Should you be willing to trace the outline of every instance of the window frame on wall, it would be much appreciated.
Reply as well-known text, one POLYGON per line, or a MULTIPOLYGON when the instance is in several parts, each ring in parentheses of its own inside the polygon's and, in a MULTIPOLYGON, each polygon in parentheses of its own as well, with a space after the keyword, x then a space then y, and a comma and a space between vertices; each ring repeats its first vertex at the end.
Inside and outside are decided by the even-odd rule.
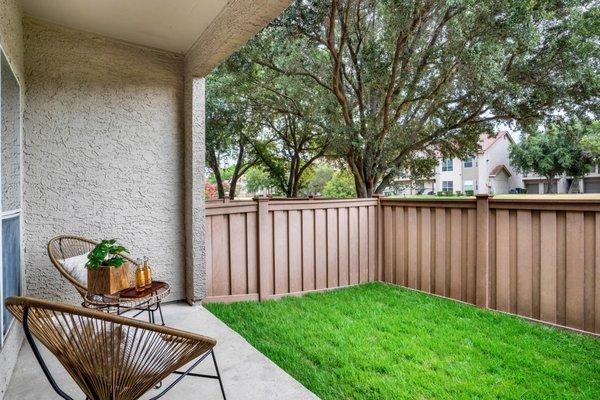
MULTIPOLYGON (((18 271, 18 291, 21 296, 24 292, 25 286, 24 278, 23 245, 23 221, 22 214, 23 192, 23 116, 22 112, 23 108, 22 99, 23 95, 23 85, 16 73, 15 69, 6 55, 4 49, 0 44, 0 114, 2 109, 2 62, 6 63, 18 88, 18 105, 16 110, 18 125, 18 165, 19 169, 18 176, 18 208, 5 211, 2 208, 2 165, 0 162, 0 223, 3 223, 14 218, 18 218, 18 243, 19 247, 18 254, 19 258, 18 271)), ((0 349, 4 347, 4 342, 17 322, 12 317, 7 327, 4 326, 4 316, 8 311, 4 306, 4 272, 2 258, 3 245, 2 230, 0 228, 0 349)), ((1 149, 2 131, 0 125, 0 151, 1 149)), ((0 124, 2 120, 0 115, 0 124)))
POLYGON ((463 183, 463 191, 475 191, 476 189, 475 181, 473 180, 465 180, 463 183), (470 183, 470 184, 467 183, 471 182, 470 183))
POLYGON ((475 157, 469 157, 471 156, 467 157, 463 160, 463 164, 464 168, 472 168, 477 166, 477 162, 475 157))
POLYGON ((443 159, 442 162, 442 171, 445 172, 452 172, 453 170, 453 159, 443 159))
POLYGON ((445 192, 453 192, 453 181, 451 180, 447 181, 442 181, 442 191, 445 192))

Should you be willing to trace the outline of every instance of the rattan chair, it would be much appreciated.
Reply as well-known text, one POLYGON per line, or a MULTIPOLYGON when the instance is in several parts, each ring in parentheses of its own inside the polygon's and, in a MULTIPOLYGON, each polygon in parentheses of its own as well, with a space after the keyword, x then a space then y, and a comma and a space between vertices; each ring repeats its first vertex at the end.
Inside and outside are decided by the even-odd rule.
MULTIPOLYGON (((99 242, 79 236, 69 235, 61 235, 51 239, 48 243, 47 248, 49 257, 52 263, 59 272, 77 291, 83 297, 83 307, 100 308, 97 304, 90 302, 86 297, 88 293, 86 287, 66 270, 63 261, 70 258, 80 256, 89 253, 99 242)), ((151 322, 155 321, 154 312, 159 310, 162 325, 164 325, 164 320, 160 301, 152 303, 144 303, 144 307, 130 307, 125 304, 119 305, 117 299, 114 304, 101 308, 105 311, 121 314, 131 310, 135 310, 140 311, 135 316, 147 311, 151 322)), ((130 268, 129 273, 130 277, 130 281, 134 281, 135 268, 130 268)), ((124 254, 120 255, 134 265, 137 265, 133 259, 124 254)))
POLYGON ((6 308, 23 324, 25 335, 41 368, 55 391, 64 399, 72 399, 55 382, 36 344, 34 337, 52 352, 90 400, 130 400, 137 399, 159 384, 172 373, 179 374, 177 378, 151 399, 159 399, 186 375, 218 380, 223 398, 225 394, 213 349, 216 343, 214 339, 181 330, 160 326, 142 321, 66 304, 25 297, 12 297, 6 300, 6 308), (199 374, 191 372, 197 365, 209 356, 213 359, 216 375, 199 374), (176 370, 191 362, 191 366, 184 371, 176 370))

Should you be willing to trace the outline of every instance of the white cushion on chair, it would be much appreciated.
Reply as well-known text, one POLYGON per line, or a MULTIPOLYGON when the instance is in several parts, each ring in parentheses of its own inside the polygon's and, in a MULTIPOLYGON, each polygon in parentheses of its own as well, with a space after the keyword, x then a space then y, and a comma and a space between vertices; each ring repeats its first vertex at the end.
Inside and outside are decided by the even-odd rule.
POLYGON ((63 260, 59 260, 65 270, 76 280, 82 285, 87 287, 87 269, 85 266, 88 260, 88 253, 86 253, 81 255, 68 258, 63 260))

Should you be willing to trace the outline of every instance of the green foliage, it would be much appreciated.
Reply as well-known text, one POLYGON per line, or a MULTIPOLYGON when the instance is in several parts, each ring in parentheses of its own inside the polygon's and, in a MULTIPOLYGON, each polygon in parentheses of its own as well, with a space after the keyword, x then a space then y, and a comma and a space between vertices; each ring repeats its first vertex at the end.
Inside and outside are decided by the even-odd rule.
POLYGON ((375 283, 322 293, 262 302, 242 302, 230 304, 207 304, 207 308, 245 338, 252 345, 323 400, 344 399, 362 400, 375 399, 600 399, 600 342, 596 338, 532 323, 523 319, 384 284, 375 283))
POLYGON ((584 148, 584 140, 590 132, 587 125, 578 120, 567 121, 569 122, 552 123, 544 130, 535 131, 522 139, 520 143, 510 145, 510 162, 520 172, 526 174, 531 172, 547 178, 549 191, 555 178, 563 174, 580 178, 590 171, 594 163, 594 156, 584 148))
POLYGON ((356 197, 356 192, 354 180, 353 175, 349 171, 345 170, 340 170, 335 173, 332 178, 325 186, 323 190, 323 196, 330 198, 352 198, 356 197))
MULTIPOLYGON (((526 129, 565 114, 574 116, 595 115, 600 111, 600 83, 599 56, 600 11, 592 0, 566 0, 529 1, 515 0, 392 1, 296 0, 284 14, 247 46, 242 53, 262 68, 261 74, 274 84, 271 88, 285 96, 276 97, 288 113, 290 104, 301 103, 300 110, 310 110, 310 122, 323 127, 331 144, 333 153, 344 160, 356 178, 359 197, 366 197, 387 187, 399 174, 416 168, 415 159, 434 159, 440 153, 446 157, 462 157, 477 152, 479 134, 492 134, 498 121, 511 122, 520 128, 526 129)), ((304 120, 304 112, 293 114, 304 120)), ((272 108, 269 115, 278 115, 272 108)))
POLYGON ((120 254, 129 252, 126 248, 116 242, 115 238, 110 240, 103 240, 95 246, 93 250, 88 254, 87 269, 96 270, 102 266, 111 267, 120 267, 124 262, 124 258, 120 254))
POLYGON ((600 121, 593 121, 587 125, 586 131, 581 141, 583 149, 587 152, 594 158, 597 163, 600 163, 600 121))
POLYGON ((310 171, 310 174, 307 178, 307 183, 304 189, 307 195, 322 195, 325 187, 329 181, 333 178, 335 171, 331 165, 327 164, 322 164, 315 168, 310 171))
POLYGON ((256 166, 249 169, 248 170, 245 175, 246 183, 246 191, 249 193, 258 194, 264 191, 274 194, 279 195, 280 193, 277 189, 276 183, 272 177, 269 173, 264 167, 260 166, 256 166))
POLYGON ((235 58, 232 58, 217 68, 206 80, 206 160, 207 166, 212 172, 209 176, 209 182, 217 185, 218 196, 222 198, 227 190, 230 198, 235 198, 237 182, 246 171, 257 162, 257 158, 248 139, 255 137, 260 129, 260 122, 258 116, 252 112, 247 96, 252 90, 251 81, 246 77, 246 73, 237 66, 235 58))
MULTIPOLYGON (((224 181, 229 181, 234 176, 235 170, 235 165, 231 165, 229 166, 224 168, 220 168, 220 172, 221 178, 224 181)), ((216 174, 212 173, 208 175, 208 177, 207 181, 212 184, 217 184, 215 175, 216 174)))

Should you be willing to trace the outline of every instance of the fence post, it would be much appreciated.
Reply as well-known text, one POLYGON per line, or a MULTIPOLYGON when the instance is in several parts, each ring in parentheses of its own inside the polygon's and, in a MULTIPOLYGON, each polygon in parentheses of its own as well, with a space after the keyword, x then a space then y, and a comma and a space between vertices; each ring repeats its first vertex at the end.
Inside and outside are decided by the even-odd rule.
POLYGON ((381 194, 374 194, 371 196, 377 200, 376 215, 376 233, 375 231, 376 239, 376 280, 379 281, 383 281, 383 234, 383 214, 381 204, 381 194))
POLYGON ((273 272, 268 262, 270 259, 269 249, 270 237, 268 215, 269 197, 263 196, 253 198, 257 203, 257 216, 258 246, 258 260, 259 296, 260 301, 268 299, 270 292, 271 283, 273 280, 273 272))
POLYGON ((489 256, 490 252, 489 213, 489 194, 476 194, 476 220, 477 224, 476 237, 476 246, 477 252, 476 263, 476 305, 483 308, 488 308, 489 304, 489 288, 490 282, 489 271, 490 263, 489 256))

